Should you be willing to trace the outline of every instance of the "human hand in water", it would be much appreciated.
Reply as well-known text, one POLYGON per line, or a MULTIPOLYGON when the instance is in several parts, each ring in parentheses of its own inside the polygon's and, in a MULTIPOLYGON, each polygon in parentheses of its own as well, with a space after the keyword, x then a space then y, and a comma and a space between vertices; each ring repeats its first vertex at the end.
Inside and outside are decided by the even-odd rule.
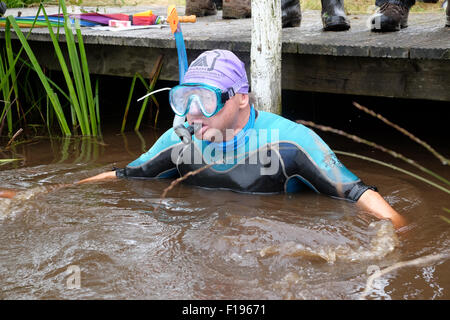
POLYGON ((17 191, 13 190, 4 189, 0 189, 0 198, 13 198, 17 193, 17 191))
POLYGON ((372 215, 380 219, 389 219, 392 223, 397 232, 408 225, 408 223, 405 218, 392 208, 384 199, 379 193, 372 190, 368 190, 363 193, 357 203, 360 208, 372 215))
POLYGON ((112 179, 116 179, 116 172, 114 171, 108 171, 89 178, 84 179, 77 182, 74 184, 80 184, 90 182, 95 182, 99 181, 112 179))
MULTIPOLYGON (((108 171, 92 177, 81 180, 82 181, 75 182, 75 184, 80 184, 89 182, 93 182, 111 179, 116 179, 116 175, 115 171, 108 171)), ((18 191, 7 189, 0 189, 0 198, 13 198, 17 195, 18 191)), ((72 186, 74 184, 58 184, 53 187, 49 187, 48 191, 61 188, 68 187, 72 186)))

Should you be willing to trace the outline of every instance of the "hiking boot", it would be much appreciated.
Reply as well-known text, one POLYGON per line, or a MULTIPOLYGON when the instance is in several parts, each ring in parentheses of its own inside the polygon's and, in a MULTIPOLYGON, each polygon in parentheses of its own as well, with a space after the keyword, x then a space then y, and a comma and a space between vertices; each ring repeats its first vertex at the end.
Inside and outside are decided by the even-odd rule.
POLYGON ((216 6, 213 0, 186 0, 186 6, 185 15, 195 15, 198 17, 211 15, 215 15, 217 12, 216 6))
POLYGON ((410 7, 405 6, 400 0, 390 0, 382 4, 378 12, 372 16, 371 21, 371 31, 380 32, 398 31, 402 28, 406 28, 408 25, 407 23, 409 12, 410 7))
POLYGON ((298 0, 282 0, 281 2, 282 16, 282 28, 297 27, 299 27, 301 22, 301 14, 300 1, 298 0))
POLYGON ((450 27, 450 4, 447 0, 446 15, 446 27, 450 27))
POLYGON ((247 18, 251 17, 251 0, 223 0, 223 18, 226 19, 236 19, 247 18))
POLYGON ((6 12, 7 8, 6 4, 4 2, 0 2, 0 17, 2 17, 5 13, 6 12))
POLYGON ((347 18, 345 13, 344 4, 344 0, 321 0, 322 4, 322 13, 321 18, 322 16, 323 30, 326 31, 344 31, 350 29, 350 23, 347 18))

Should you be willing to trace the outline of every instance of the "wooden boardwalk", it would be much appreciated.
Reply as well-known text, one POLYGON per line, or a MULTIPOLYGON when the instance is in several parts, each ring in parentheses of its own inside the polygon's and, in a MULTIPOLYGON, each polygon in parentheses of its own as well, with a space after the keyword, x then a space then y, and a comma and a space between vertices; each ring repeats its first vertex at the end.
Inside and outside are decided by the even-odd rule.
MULTIPOLYGON (((319 11, 304 11, 300 28, 283 29, 283 74, 282 81, 283 89, 419 99, 450 101, 450 28, 444 27, 445 12, 429 14, 410 14, 409 27, 398 32, 388 33, 374 33, 369 31, 367 25, 368 15, 349 15, 352 27, 347 32, 323 32, 319 11)), ((143 75, 149 75, 159 55, 164 55, 164 63, 161 79, 178 81, 177 58, 174 39, 168 28, 112 32, 83 28, 84 41, 88 51, 89 66, 93 73, 124 76, 132 76, 137 72, 143 75)), ((202 51, 219 48, 232 50, 249 65, 250 55, 251 19, 231 20, 222 20, 220 10, 218 15, 201 18, 194 24, 182 24, 183 32, 190 62, 202 51)), ((41 62, 51 69, 57 68, 47 29, 35 29, 29 39, 41 62)), ((107 9, 108 13, 116 12, 131 13, 152 9, 156 14, 165 15, 166 7, 125 7, 107 9)), ((179 7, 179 14, 184 14, 184 9, 179 7)), ((13 9, 6 12, 15 16, 13 9)), ((3 37, 3 30, 0 30, 0 37, 3 37)))

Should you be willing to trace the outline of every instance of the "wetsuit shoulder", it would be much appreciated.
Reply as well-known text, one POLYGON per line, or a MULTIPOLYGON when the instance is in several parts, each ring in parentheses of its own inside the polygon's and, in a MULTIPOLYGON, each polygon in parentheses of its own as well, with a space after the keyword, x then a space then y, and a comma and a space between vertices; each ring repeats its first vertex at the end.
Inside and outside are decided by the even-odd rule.
POLYGON ((333 197, 342 198, 352 201, 357 201, 362 194, 368 189, 376 189, 375 187, 367 186, 352 172, 345 167, 338 159, 335 154, 327 144, 312 130, 303 125, 280 116, 267 112, 260 112, 258 128, 265 128, 278 131, 278 148, 283 162, 287 177, 286 189, 290 185, 289 180, 299 180, 317 192, 323 193, 333 197))

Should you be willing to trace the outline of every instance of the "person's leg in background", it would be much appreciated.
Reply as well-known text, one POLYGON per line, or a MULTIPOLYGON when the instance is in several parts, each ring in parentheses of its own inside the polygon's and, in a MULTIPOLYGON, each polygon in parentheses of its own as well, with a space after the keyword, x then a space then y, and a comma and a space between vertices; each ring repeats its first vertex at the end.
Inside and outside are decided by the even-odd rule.
POLYGON ((2 1, 1 3, 0 1, 0 17, 2 17, 5 13, 7 9, 7 8, 6 4, 2 1))
POLYGON ((447 3, 446 10, 446 26, 449 27, 450 27, 450 5, 449 0, 447 0, 446 3, 447 3))
MULTIPOLYGON (((251 0, 223 0, 223 19, 236 19, 247 18, 251 17, 251 0)), ((301 15, 300 0, 281 0, 282 18, 282 24, 283 28, 294 27, 300 26, 301 20, 301 15)))
POLYGON ((322 6, 321 16, 322 20, 323 26, 324 31, 344 31, 350 29, 350 23, 346 16, 344 6, 344 0, 321 0, 322 6))
POLYGON ((415 4, 415 0, 376 0, 375 5, 380 7, 379 12, 372 16, 371 21, 371 30, 377 32, 384 32, 397 31, 408 26, 408 17, 410 8, 415 4))

